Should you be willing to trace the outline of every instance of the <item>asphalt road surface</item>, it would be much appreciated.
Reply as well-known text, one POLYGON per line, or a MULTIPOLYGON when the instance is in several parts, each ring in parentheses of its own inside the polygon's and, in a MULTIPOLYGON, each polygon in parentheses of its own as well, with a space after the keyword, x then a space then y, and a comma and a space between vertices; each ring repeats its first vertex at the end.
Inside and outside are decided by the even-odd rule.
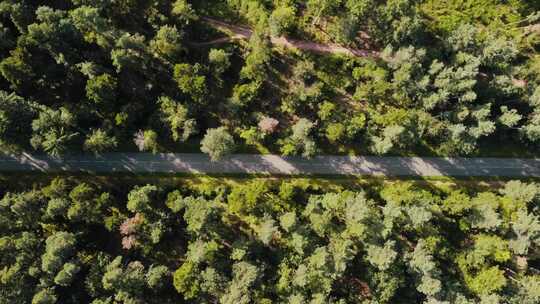
POLYGON ((57 159, 46 156, 23 153, 19 155, 0 156, 0 172, 76 172, 99 173, 173 173, 242 174, 305 175, 355 175, 433 177, 440 176, 465 177, 540 177, 540 159, 490 158, 451 158, 381 157, 319 156, 308 160, 297 157, 283 157, 275 155, 255 155, 239 154, 228 157, 218 162, 211 162, 207 156, 202 154, 107 153, 100 156, 89 155, 75 155, 57 159))

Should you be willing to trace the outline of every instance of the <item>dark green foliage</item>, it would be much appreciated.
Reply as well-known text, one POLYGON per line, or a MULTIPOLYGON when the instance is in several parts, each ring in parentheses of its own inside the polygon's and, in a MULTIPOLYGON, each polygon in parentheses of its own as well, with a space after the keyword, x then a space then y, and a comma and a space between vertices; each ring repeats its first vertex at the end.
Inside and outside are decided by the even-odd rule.
POLYGON ((23 146, 28 143, 24 142, 31 136, 31 127, 32 121, 36 116, 37 109, 33 103, 27 101, 13 93, 9 94, 3 91, 0 91, 0 140, 5 144, 17 144, 23 146))
MULTIPOLYGON (((201 140, 208 129, 223 124, 246 144, 265 152, 311 156, 318 153, 425 153, 443 155, 501 154, 506 152, 486 150, 490 143, 501 141, 534 155, 540 139, 539 61, 534 52, 540 44, 538 4, 523 0, 442 1, 438 0, 261 1, 256 0, 213 1, 164 0, 156 1, 60 1, 3 1, 0 7, 0 139, 3 150, 34 149, 54 156, 83 151, 99 153, 121 149, 157 152, 191 152, 194 142, 201 140), (253 29, 248 41, 228 40, 210 28, 208 18, 253 29), (336 44, 366 51, 374 55, 365 58, 327 54, 336 44), (279 130, 266 137, 256 126, 264 116, 279 120, 279 130), (309 120, 314 125, 308 133, 297 128, 300 117, 309 120), (296 45, 298 50, 291 50, 290 44, 296 45)), ((250 36, 246 28, 233 28, 235 38, 250 36)))
POLYGON ((117 81, 111 75, 107 74, 103 74, 96 77, 89 79, 86 85, 86 95, 88 99, 96 104, 100 108, 113 108, 116 100, 116 93, 117 81))
POLYGON ((99 186, 56 178, 46 188, 20 193, 6 193, 0 203, 0 282, 2 303, 110 303, 114 301, 126 303, 253 303, 371 303, 479 303, 496 300, 505 303, 537 303, 539 280, 537 267, 540 245, 539 189, 537 184, 510 181, 497 192, 457 188, 448 192, 421 187, 408 182, 395 182, 382 186, 365 186, 363 190, 350 190, 343 184, 330 190, 305 180, 280 181, 259 179, 232 185, 204 182, 165 190, 154 185, 136 186, 129 192, 104 193, 99 186), (86 208, 81 218, 70 216, 72 208, 86 208), (102 196, 110 197, 108 205, 99 205, 102 196))

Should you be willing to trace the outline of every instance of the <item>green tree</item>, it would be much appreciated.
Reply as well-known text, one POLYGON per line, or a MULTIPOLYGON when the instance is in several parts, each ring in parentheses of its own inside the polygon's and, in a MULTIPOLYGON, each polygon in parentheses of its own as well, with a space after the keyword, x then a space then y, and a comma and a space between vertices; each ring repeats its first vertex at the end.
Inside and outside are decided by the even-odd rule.
POLYGON ((57 303, 57 297, 53 290, 49 288, 45 289, 43 289, 36 293, 32 300, 32 304, 53 304, 57 303))
POLYGON ((230 135, 225 127, 219 127, 221 128, 208 129, 201 143, 201 151, 209 155, 212 161, 217 161, 227 155, 232 153, 235 148, 235 143, 233 137, 230 135))
POLYGON ((488 295, 498 291, 502 289, 507 283, 507 281, 504 275, 504 271, 500 270, 498 266, 494 266, 481 270, 478 274, 471 278, 465 279, 468 287, 475 293, 479 295, 488 295))
POLYGON ((146 277, 147 283, 150 288, 158 290, 161 289, 166 286, 170 278, 170 274, 169 270, 166 266, 160 265, 156 265, 158 266, 152 266, 148 271, 146 275, 146 277))
POLYGON ((216 78, 220 79, 221 75, 226 71, 228 70, 231 64, 230 59, 229 60, 230 55, 226 51, 219 49, 211 49, 208 56, 209 62, 216 78))
POLYGON ((143 299, 143 295, 146 285, 144 267, 139 261, 134 261, 129 263, 124 268, 122 264, 122 257, 118 256, 106 266, 106 271, 103 276, 102 279, 103 288, 114 293, 116 299, 125 303, 140 303, 143 299))
POLYGON ((87 81, 86 88, 86 95, 89 100, 93 102, 101 109, 105 112, 108 112, 112 109, 114 109, 117 97, 117 80, 112 76, 108 74, 104 74, 91 78, 87 81))
POLYGON ((192 262, 188 261, 183 263, 181 267, 176 270, 173 277, 175 289, 186 299, 191 299, 197 297, 200 291, 199 282, 196 276, 196 265, 192 262))
POLYGON ((186 23, 192 20, 196 20, 198 18, 196 13, 191 4, 186 0, 176 0, 172 5, 172 14, 178 18, 184 23, 186 23))
POLYGON ((118 73, 125 70, 133 70, 131 71, 143 70, 146 68, 147 58, 145 40, 144 36, 137 33, 133 34, 125 33, 116 40, 115 46, 110 55, 113 65, 118 73))
POLYGON ((54 198, 49 200, 45 214, 50 217, 65 216, 67 215, 67 212, 71 204, 71 203, 68 199, 60 198, 54 198))
POLYGON ((527 255, 528 252, 533 245, 540 246, 540 217, 530 214, 525 210, 521 210, 517 212, 516 217, 512 224, 512 228, 515 235, 515 238, 510 241, 510 248, 516 253, 522 255, 527 255))
POLYGON ((173 140, 178 141, 186 141, 189 137, 197 132, 195 119, 189 118, 188 115, 188 111, 187 107, 182 104, 177 102, 170 98, 165 96, 163 96, 158 99, 158 103, 160 104, 160 111, 162 116, 162 120, 166 123, 171 132, 173 140))
POLYGON ((160 27, 155 36, 150 42, 150 47, 156 56, 165 60, 168 62, 173 62, 177 61, 180 55, 183 50, 182 45, 182 32, 178 30, 175 26, 163 25, 165 26, 160 27))
POLYGON ((98 189, 86 183, 80 183, 68 194, 72 202, 67 212, 67 216, 71 221, 78 222, 99 224, 103 222, 105 208, 107 208, 111 202, 110 194, 106 192, 100 193, 98 189))
POLYGON ((330 142, 334 143, 339 142, 343 140, 346 134, 346 128, 343 124, 339 123, 332 123, 327 126, 326 131, 326 136, 330 142))
POLYGON ((269 38, 265 34, 260 31, 256 30, 250 38, 249 45, 249 52, 245 59, 245 64, 240 73, 241 77, 245 79, 252 80, 258 82, 262 81, 265 77, 266 67, 270 61, 271 57, 271 50, 269 38))
POLYGON ((146 185, 142 187, 135 187, 128 195, 127 209, 136 214, 138 212, 143 214, 147 214, 151 213, 153 209, 159 194, 159 188, 153 185, 146 185))
POLYGON ((66 263, 58 273, 55 277, 54 280, 55 283, 61 286, 68 286, 72 283, 75 278, 75 277, 80 270, 80 268, 77 264, 73 263, 66 263))
POLYGON ((505 126, 511 128, 516 126, 522 118, 522 116, 518 113, 516 109, 513 109, 509 110, 507 106, 502 106, 501 109, 502 114, 499 118, 499 122, 505 126))
POLYGON ((32 103, 13 93, 8 94, 6 91, 0 91, 0 141, 6 144, 16 144, 21 146, 29 144, 23 141, 30 136, 32 120, 36 117, 36 110, 32 103))
POLYGON ((291 28, 294 24, 295 20, 295 11, 294 7, 288 6, 279 6, 274 10, 270 16, 269 20, 269 24, 270 32, 273 36, 280 36, 287 33, 291 28))
POLYGON ((104 131, 100 129, 94 129, 92 133, 88 135, 84 143, 84 149, 91 152, 98 154, 104 152, 110 151, 117 146, 117 141, 114 136, 110 136, 104 131))
POLYGON ((0 63, 0 71, 2 75, 13 87, 17 89, 21 89, 25 88, 31 84, 31 80, 35 77, 35 73, 30 61, 31 61, 31 55, 21 47, 18 47, 10 51, 10 56, 3 59, 0 63))
POLYGON ((80 134, 74 130, 76 125, 75 116, 70 111, 65 108, 60 108, 59 110, 55 110, 48 108, 43 108, 39 113, 38 118, 32 121, 32 126, 33 134, 30 142, 35 149, 41 149, 53 156, 60 156, 66 152, 73 140, 80 134))
POLYGON ((370 263, 375 266, 382 271, 386 270, 391 267, 394 261, 397 256, 397 252, 394 250, 395 242, 389 241, 384 244, 384 246, 370 245, 367 248, 367 258, 370 263))
POLYGON ((52 275, 56 275, 62 268, 67 260, 72 257, 75 252, 76 240, 75 235, 71 233, 67 232, 57 232, 47 238, 45 252, 42 257, 42 262, 41 266, 42 270, 52 275))
POLYGON ((185 63, 175 65, 174 70, 174 78, 178 85, 181 91, 189 96, 196 102, 200 104, 204 104, 207 96, 208 92, 206 84, 206 77, 202 73, 202 66, 198 64, 194 65, 193 66, 185 63))
POLYGON ((252 298, 252 294, 251 290, 259 276, 259 271, 256 266, 253 265, 246 262, 240 262, 233 265, 233 278, 229 285, 226 293, 221 297, 220 302, 224 304, 231 304, 235 303, 242 304, 246 304, 250 303, 252 298))
POLYGON ((99 8, 85 5, 83 6, 77 7, 70 11, 70 16, 74 26, 83 36, 86 41, 91 43, 94 42, 98 44, 101 48, 110 49, 114 43, 114 34, 112 33, 112 29, 105 18, 101 16, 99 8))
POLYGON ((316 151, 316 145, 314 140, 310 135, 314 127, 314 123, 305 118, 301 118, 293 125, 292 130, 292 135, 288 139, 284 141, 280 151, 285 155, 293 155, 301 152, 303 157, 308 158, 312 157, 316 151))

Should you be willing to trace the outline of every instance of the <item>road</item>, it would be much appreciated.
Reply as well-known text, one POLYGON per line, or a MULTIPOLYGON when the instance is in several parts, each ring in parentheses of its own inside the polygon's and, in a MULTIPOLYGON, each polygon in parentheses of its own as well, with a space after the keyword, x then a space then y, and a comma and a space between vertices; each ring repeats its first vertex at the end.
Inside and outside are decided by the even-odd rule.
POLYGON ((355 175, 388 176, 433 177, 441 176, 464 177, 540 177, 540 159, 484 158, 432 158, 402 157, 379 157, 319 156, 309 160, 296 157, 282 157, 275 155, 258 155, 236 154, 218 162, 211 162, 205 154, 160 154, 138 153, 108 153, 100 156, 86 155, 69 156, 61 160, 41 155, 24 154, 18 155, 0 156, 0 171, 7 172, 78 172, 101 173, 172 173, 237 174, 310 175, 355 175))
MULTIPOLYGON (((277 45, 289 48, 294 48, 324 54, 341 54, 359 57, 379 57, 381 53, 374 51, 351 48, 349 48, 335 44, 323 44, 307 41, 291 39, 282 36, 280 37, 271 37, 271 43, 277 45)), ((237 39, 249 39, 253 32, 250 28, 226 23, 222 21, 206 17, 203 17, 202 20, 213 27, 224 32, 228 33, 231 37, 220 38, 212 41, 199 43, 191 43, 196 46, 205 46, 224 43, 237 39)))

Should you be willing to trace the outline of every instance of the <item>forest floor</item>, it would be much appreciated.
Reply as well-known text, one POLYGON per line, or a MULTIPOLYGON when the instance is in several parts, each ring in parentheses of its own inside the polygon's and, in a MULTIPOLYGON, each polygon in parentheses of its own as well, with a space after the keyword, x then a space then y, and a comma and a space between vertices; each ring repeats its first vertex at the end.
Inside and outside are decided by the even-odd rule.
MULTIPOLYGON (((340 54, 358 57, 379 57, 380 53, 376 51, 350 48, 335 44, 322 44, 309 41, 290 39, 281 35, 280 37, 271 37, 271 43, 280 46, 323 54, 340 54)), ((192 44, 196 46, 206 46, 230 42, 232 40, 245 39, 249 39, 253 33, 253 32, 250 28, 242 26, 230 24, 222 21, 207 17, 203 17, 202 20, 211 26, 223 32, 227 33, 230 37, 225 37, 206 42, 194 43, 192 44)))
POLYGON ((405 176, 425 178, 442 177, 489 177, 540 178, 540 159, 498 158, 438 158, 428 157, 326 156, 318 156, 311 159, 305 159, 298 157, 283 157, 275 155, 236 154, 212 163, 205 154, 164 153, 160 154, 140 153, 107 153, 100 156, 88 155, 73 155, 58 159, 42 155, 20 154, 0 157, 0 172, 44 172, 48 173, 61 172, 118 173, 151 174, 239 174, 281 176, 361 176, 394 177, 405 176))

